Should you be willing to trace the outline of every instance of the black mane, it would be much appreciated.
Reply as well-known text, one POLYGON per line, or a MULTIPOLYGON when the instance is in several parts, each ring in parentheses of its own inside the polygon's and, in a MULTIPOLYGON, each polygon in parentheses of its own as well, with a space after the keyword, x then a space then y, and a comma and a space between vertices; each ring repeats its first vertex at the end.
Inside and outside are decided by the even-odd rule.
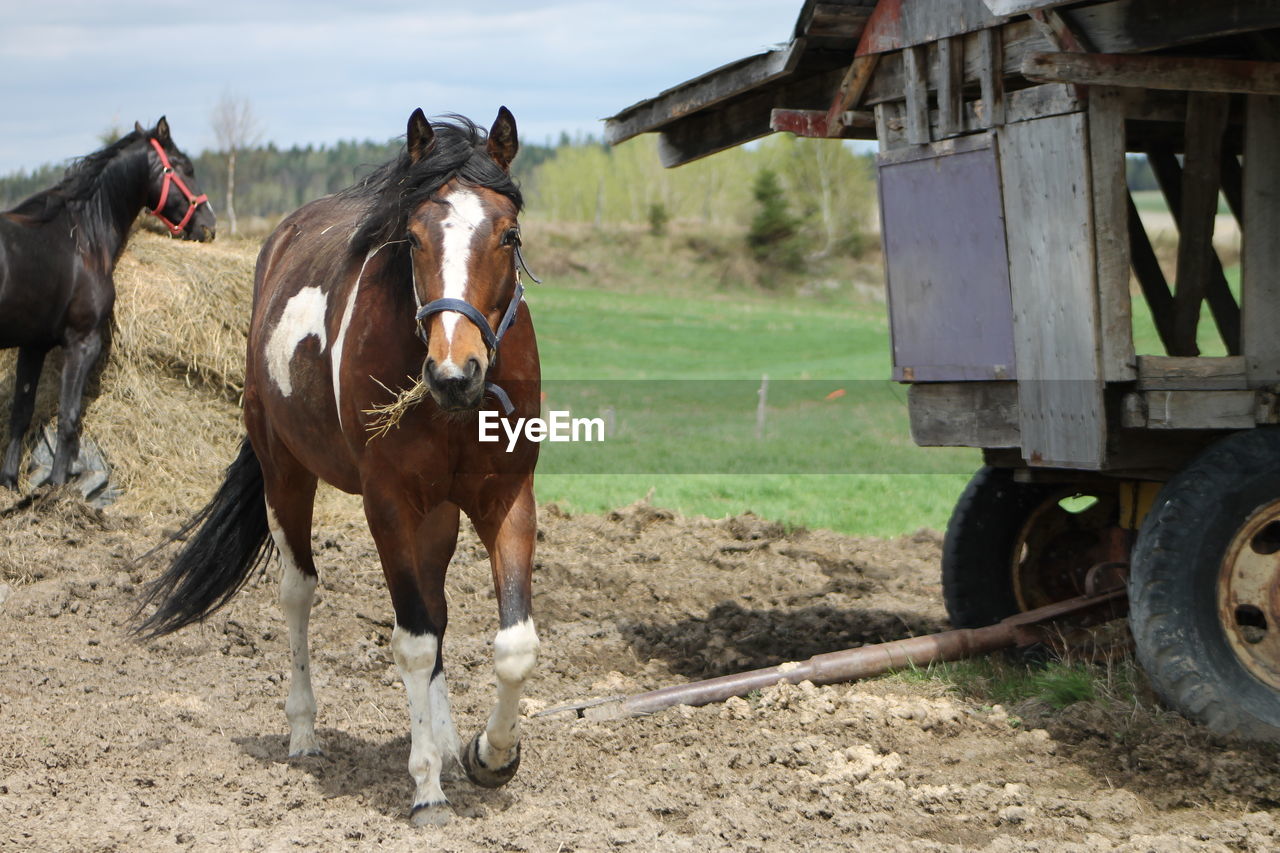
POLYGON ((121 152, 145 136, 135 130, 100 150, 75 160, 67 169, 62 180, 51 188, 38 192, 21 202, 9 212, 42 223, 50 221, 69 205, 89 201, 100 188, 111 194, 115 187, 103 187, 104 173, 107 167, 121 152))
POLYGON ((432 123, 434 143, 430 153, 417 163, 411 163, 407 151, 402 149, 397 158, 380 167, 363 180, 338 194, 341 198, 368 203, 350 245, 354 253, 364 254, 374 247, 402 238, 410 214, 434 195, 444 184, 456 178, 466 185, 494 190, 511 199, 519 209, 522 205, 522 193, 509 174, 495 163, 486 150, 487 134, 478 126, 462 116, 449 116, 448 121, 432 123))

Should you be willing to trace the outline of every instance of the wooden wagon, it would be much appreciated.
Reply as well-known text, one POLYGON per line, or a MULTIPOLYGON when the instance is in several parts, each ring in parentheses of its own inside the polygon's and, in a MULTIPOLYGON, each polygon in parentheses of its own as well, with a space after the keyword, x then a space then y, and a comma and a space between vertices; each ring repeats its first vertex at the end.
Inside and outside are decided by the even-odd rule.
POLYGON ((946 604, 956 626, 973 627, 1077 594, 1106 572, 1127 569, 1131 626, 1139 659, 1167 702, 1223 733, 1280 741, 1280 227, 1280 6, 1275 0, 847 0, 807 1, 787 46, 725 66, 620 112, 606 123, 609 142, 656 130, 664 164, 675 166, 776 130, 816 137, 878 139, 878 182, 895 379, 908 384, 912 434, 919 445, 981 447, 985 463, 958 502, 946 535, 943 575, 946 604), (1128 154, 1145 154, 1176 225, 1176 275, 1167 276, 1125 181, 1128 154), (1225 263, 1213 240, 1220 202, 1241 228, 1239 267, 1225 263), (1135 347, 1135 317, 1155 334, 1135 347))

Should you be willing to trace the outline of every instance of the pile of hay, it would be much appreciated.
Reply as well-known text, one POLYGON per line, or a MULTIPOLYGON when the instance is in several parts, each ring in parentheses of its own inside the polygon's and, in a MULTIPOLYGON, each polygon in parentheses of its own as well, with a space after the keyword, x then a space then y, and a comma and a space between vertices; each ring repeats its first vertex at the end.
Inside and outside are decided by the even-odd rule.
MULTIPOLYGON (((219 240, 211 244, 186 243, 140 231, 135 233, 116 271, 117 299, 112 350, 93 386, 84 421, 84 433, 98 444, 112 468, 113 481, 125 491, 118 507, 124 512, 160 516, 185 516, 205 503, 234 454, 244 431, 239 409, 257 242, 219 240)), ((62 357, 56 349, 46 363, 38 396, 35 422, 28 436, 28 450, 41 426, 55 417, 62 357)), ((0 352, 0 440, 7 443, 16 349, 0 352)))

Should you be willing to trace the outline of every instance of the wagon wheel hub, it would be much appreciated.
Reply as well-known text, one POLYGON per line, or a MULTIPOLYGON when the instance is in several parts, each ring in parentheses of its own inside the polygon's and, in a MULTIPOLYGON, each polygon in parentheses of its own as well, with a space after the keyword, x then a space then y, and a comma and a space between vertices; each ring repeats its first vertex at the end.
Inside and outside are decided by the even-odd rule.
POLYGON ((1219 571, 1218 588, 1218 614, 1226 637, 1235 655, 1253 675, 1271 686, 1280 688, 1280 500, 1264 505, 1254 512, 1233 538, 1219 571))
POLYGON ((1011 567, 1014 593, 1020 610, 1027 611, 1087 593, 1086 578, 1091 567, 1104 563, 1127 562, 1131 543, 1131 532, 1119 526, 1119 500, 1115 493, 1066 490, 1050 495, 1029 517, 1016 542, 1011 567))

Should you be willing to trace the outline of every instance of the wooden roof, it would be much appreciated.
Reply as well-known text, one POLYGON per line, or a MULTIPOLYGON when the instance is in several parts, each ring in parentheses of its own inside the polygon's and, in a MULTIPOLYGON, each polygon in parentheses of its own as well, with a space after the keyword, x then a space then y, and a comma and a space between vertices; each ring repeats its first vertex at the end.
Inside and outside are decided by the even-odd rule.
MULTIPOLYGON (((865 103, 875 103, 890 97, 879 90, 900 90, 901 60, 896 54, 877 66, 873 56, 1005 24, 1013 27, 1017 50, 1005 50, 1006 73, 1019 74, 1023 54, 1057 49, 1043 34, 1045 16, 1069 15, 1071 26, 1095 52, 1110 54, 1174 50, 1177 54, 1198 53, 1203 42, 1206 55, 1244 59, 1280 60, 1280 10, 1274 0, 1092 0, 805 0, 789 42, 783 47, 730 63, 633 105, 606 120, 605 138, 612 145, 646 132, 660 132, 659 153, 664 166, 676 166, 791 126, 770 126, 775 108, 805 122, 807 112, 836 115, 835 101, 847 77, 856 74, 855 54, 866 57, 865 74, 871 80, 865 103), (1250 33, 1248 42, 1223 44, 1222 37, 1250 33)), ((843 137, 875 139, 874 128, 865 114, 845 113, 843 137)), ((811 128, 804 135, 825 135, 811 128)))
POLYGON ((667 90, 654 97, 631 106, 606 120, 605 139, 613 145, 644 132, 661 131, 660 154, 664 165, 675 166, 770 133, 770 113, 775 106, 826 108, 857 46, 877 0, 806 0, 787 46, 733 62, 667 90))

